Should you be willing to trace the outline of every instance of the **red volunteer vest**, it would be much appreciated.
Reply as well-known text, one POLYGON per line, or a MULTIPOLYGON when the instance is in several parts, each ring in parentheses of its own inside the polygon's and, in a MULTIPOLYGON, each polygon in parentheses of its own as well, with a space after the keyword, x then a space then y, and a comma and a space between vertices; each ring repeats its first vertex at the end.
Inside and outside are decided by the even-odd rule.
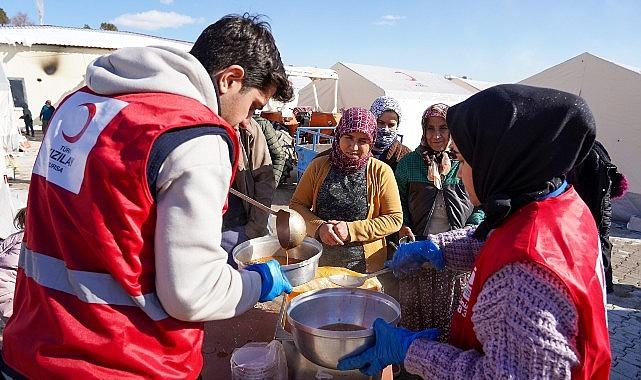
POLYGON ((570 189, 557 197, 529 204, 510 217, 505 223, 490 234, 475 262, 475 267, 453 317, 450 343, 464 350, 473 349, 483 352, 483 347, 476 337, 472 320, 473 308, 486 280, 505 266, 517 262, 530 262, 537 263, 556 275, 566 287, 578 311, 579 327, 576 345, 579 355, 580 362, 572 371, 572 379, 608 379, 610 370, 611 358, 606 316, 603 271, 597 230, 591 213, 574 189, 570 189))
POLYGON ((55 114, 34 166, 30 188, 25 238, 15 292, 14 312, 5 329, 3 356, 8 365, 29 378, 46 379, 98 378, 103 379, 188 379, 197 377, 202 367, 201 348, 204 324, 176 320, 166 314, 155 294, 154 240, 156 219, 156 206, 147 183, 147 161, 154 141, 164 132, 178 128, 203 125, 219 126, 217 133, 229 135, 236 155, 232 167, 235 174, 239 145, 232 128, 208 108, 191 98, 165 93, 145 93, 108 97, 96 95, 84 88, 66 98, 55 114))

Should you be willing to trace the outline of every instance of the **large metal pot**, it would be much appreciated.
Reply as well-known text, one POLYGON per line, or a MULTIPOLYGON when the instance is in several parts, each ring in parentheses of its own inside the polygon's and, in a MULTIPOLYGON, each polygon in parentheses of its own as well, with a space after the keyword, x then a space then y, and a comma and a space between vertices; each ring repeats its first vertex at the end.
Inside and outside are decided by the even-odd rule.
POLYGON ((332 288, 310 292, 297 296, 290 302, 287 312, 288 319, 295 344, 299 352, 313 363, 328 368, 335 369, 340 358, 350 355, 359 353, 372 346, 376 342, 372 326, 375 319, 381 318, 390 323, 397 324, 400 319, 400 305, 391 297, 382 293, 364 289, 332 288), (359 325, 362 329, 355 330, 350 327, 359 325), (337 327, 346 331, 335 331, 337 327), (330 331, 326 326, 332 326, 330 331))
MULTIPOLYGON (((310 237, 305 237, 301 245, 287 251, 290 259, 302 260, 294 264, 282 265, 281 267, 284 274, 294 288, 295 287, 310 281, 314 278, 322 251, 322 245, 316 240, 310 237)), ((273 236, 265 236, 258 238, 252 239, 241 244, 233 249, 232 254, 234 260, 241 269, 247 266, 251 262, 264 257, 284 256, 285 254, 279 243, 278 239, 273 236)))

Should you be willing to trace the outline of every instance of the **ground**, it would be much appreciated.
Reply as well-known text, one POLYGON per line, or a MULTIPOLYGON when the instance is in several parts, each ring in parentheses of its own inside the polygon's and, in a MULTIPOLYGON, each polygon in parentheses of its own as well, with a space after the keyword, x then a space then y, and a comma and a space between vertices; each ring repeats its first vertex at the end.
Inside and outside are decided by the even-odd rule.
MULTIPOLYGON (((626 230, 623 225, 614 225, 612 234, 613 250, 612 256, 615 287, 613 294, 608 295, 607 302, 608 325, 613 359, 611 379, 641 379, 641 233, 626 230)), ((275 329, 278 307, 274 304, 269 305, 260 305, 242 317, 226 321, 212 322, 210 327, 223 332, 222 336, 207 334, 203 350, 205 365, 202 378, 218 378, 221 373, 229 373, 229 357, 233 347, 239 347, 250 341, 264 341, 272 339, 275 329)), ((33 164, 40 145, 41 136, 40 131, 36 131, 36 138, 30 140, 31 146, 15 157, 15 178, 11 178, 9 182, 17 200, 25 201, 33 164)), ((287 205, 295 187, 291 183, 282 186, 275 192, 274 207, 283 207, 287 205)))

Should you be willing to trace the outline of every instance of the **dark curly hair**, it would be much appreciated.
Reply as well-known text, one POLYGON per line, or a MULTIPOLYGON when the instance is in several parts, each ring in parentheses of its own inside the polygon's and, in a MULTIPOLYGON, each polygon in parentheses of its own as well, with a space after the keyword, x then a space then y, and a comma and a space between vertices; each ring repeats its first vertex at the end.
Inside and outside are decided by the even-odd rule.
POLYGON ((15 227, 19 230, 24 230, 25 226, 26 216, 26 208, 21 208, 23 209, 18 210, 13 220, 13 223, 15 227))
POLYGON ((266 22, 261 20, 261 16, 253 16, 246 13, 242 15, 227 15, 205 29, 198 38, 189 52, 198 59, 212 77, 221 70, 232 65, 240 65, 245 71, 245 77, 243 81, 243 87, 254 88, 264 91, 272 85, 277 87, 273 99, 285 102, 291 100, 293 96, 293 89, 287 77, 279 52, 272 35, 270 25, 266 22))

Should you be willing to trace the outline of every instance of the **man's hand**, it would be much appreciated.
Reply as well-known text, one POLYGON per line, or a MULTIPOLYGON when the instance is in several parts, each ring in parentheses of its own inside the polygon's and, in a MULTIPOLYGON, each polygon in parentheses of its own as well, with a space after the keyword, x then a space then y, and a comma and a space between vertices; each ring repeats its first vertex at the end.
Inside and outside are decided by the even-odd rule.
POLYGON ((319 228, 319 237, 323 243, 331 246, 338 245, 343 245, 343 240, 338 236, 334 230, 334 225, 328 222, 323 224, 319 228))
POLYGON ((282 293, 284 292, 288 294, 292 292, 293 288, 289 281, 284 275, 281 269, 281 267, 278 261, 273 259, 265 263, 252 264, 246 267, 246 270, 258 272, 261 277, 261 292, 259 300, 261 302, 271 301, 282 293))

